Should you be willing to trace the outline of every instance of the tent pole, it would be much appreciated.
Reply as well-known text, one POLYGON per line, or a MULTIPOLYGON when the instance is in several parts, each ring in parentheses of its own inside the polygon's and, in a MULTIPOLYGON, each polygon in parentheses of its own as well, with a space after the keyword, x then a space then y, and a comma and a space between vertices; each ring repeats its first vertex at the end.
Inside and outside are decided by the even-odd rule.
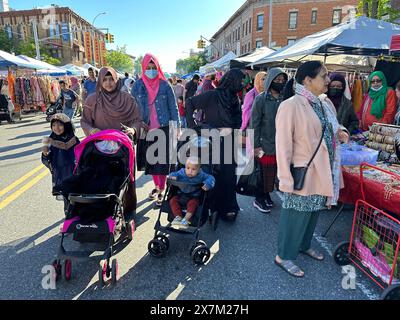
POLYGON ((324 64, 326 64, 327 56, 327 54, 325 54, 324 57, 324 64))

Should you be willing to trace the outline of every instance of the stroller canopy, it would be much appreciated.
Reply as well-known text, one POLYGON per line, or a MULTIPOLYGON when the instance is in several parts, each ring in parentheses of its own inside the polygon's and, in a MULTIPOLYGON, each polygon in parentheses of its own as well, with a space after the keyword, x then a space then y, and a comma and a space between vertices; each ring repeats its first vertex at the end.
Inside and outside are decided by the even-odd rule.
POLYGON ((91 136, 82 141, 75 149, 76 164, 75 171, 76 172, 79 166, 80 161, 83 153, 87 145, 92 142, 103 141, 111 141, 116 142, 126 147, 129 151, 129 169, 131 180, 134 181, 134 167, 135 155, 132 143, 128 136, 121 132, 116 130, 105 130, 91 136))

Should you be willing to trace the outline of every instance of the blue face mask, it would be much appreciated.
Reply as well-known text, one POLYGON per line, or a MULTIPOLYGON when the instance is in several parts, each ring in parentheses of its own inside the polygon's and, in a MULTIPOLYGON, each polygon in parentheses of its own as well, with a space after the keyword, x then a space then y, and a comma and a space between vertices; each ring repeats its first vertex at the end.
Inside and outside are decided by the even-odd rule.
POLYGON ((157 77, 158 75, 158 71, 156 70, 146 70, 145 73, 148 78, 153 79, 157 77))

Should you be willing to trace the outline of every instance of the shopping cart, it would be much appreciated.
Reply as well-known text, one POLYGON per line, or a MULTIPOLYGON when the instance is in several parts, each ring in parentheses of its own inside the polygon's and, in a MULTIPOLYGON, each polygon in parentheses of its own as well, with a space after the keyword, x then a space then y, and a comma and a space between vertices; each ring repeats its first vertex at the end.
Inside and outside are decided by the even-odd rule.
POLYGON ((374 190, 366 190, 365 183, 365 171, 372 170, 387 180, 387 186, 385 189, 385 193, 381 198, 387 200, 394 193, 400 193, 400 176, 393 173, 368 164, 362 164, 360 168, 362 200, 357 201, 353 222, 350 240, 339 244, 335 250, 334 255, 335 262, 341 266, 348 265, 352 263, 363 272, 381 288, 384 290, 382 297, 383 300, 400 300, 400 257, 399 253, 400 245, 400 221, 392 215, 385 212, 368 203, 365 196, 374 190))

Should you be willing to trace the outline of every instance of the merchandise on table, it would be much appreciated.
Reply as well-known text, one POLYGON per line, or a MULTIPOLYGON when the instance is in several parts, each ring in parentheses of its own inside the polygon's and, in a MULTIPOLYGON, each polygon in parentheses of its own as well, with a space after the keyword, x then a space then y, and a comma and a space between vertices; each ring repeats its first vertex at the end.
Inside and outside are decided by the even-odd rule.
POLYGON ((379 152, 359 145, 355 143, 351 143, 342 145, 341 146, 341 164, 347 166, 354 166, 359 165, 363 163, 368 163, 374 165, 377 163, 379 152))
POLYGON ((394 164, 400 164, 400 159, 396 155, 395 144, 396 136, 400 135, 400 126, 381 124, 376 123, 371 127, 368 141, 366 142, 366 146, 372 149, 380 151, 379 160, 382 161, 394 164))

